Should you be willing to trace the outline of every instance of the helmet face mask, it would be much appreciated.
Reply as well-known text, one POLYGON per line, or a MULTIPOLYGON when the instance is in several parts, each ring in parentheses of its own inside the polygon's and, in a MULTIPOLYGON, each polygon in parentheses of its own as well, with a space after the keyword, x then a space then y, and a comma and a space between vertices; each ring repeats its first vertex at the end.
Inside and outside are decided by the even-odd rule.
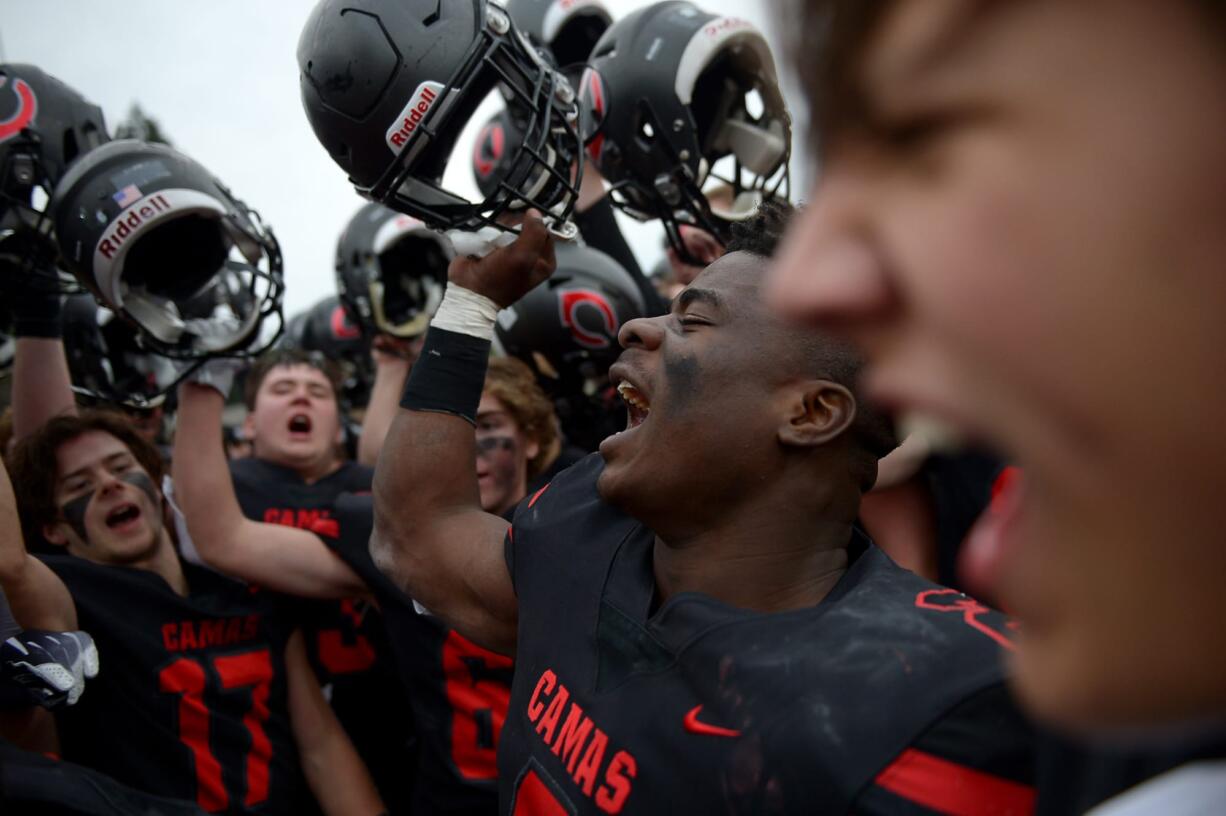
POLYGON ((340 298, 351 318, 368 340, 379 333, 406 339, 422 335, 442 299, 446 284, 448 266, 455 253, 445 237, 425 227, 421 222, 372 202, 364 206, 352 219, 338 242, 336 265, 337 281, 340 298))
POLYGON ((139 329, 141 344, 163 356, 190 361, 217 356, 254 356, 268 347, 281 330, 282 264, 278 242, 260 217, 196 162, 165 146, 120 139, 99 148, 76 164, 56 188, 52 208, 64 258, 79 281, 107 306, 139 329), (266 320, 276 315, 276 333, 261 341, 266 320))
POLYGON ((63 308, 64 345, 74 392, 97 402, 139 410, 155 408, 165 402, 167 392, 177 379, 177 373, 168 359, 143 351, 136 329, 107 308, 99 306, 91 294, 85 293, 69 296, 63 308))
POLYGON ((552 216, 556 227, 569 218, 577 198, 582 159, 575 94, 560 73, 550 67, 516 28, 502 8, 483 0, 428 4, 429 15, 417 4, 396 4, 386 0, 345 2, 322 0, 305 27, 298 49, 304 105, 317 135, 363 196, 417 218, 433 228, 475 231, 487 226, 514 232, 498 219, 508 212, 532 207, 552 216), (484 98, 498 90, 523 126, 523 142, 507 162, 507 171, 491 194, 476 202, 444 186, 443 175, 461 132, 484 98), (357 89, 336 90, 328 81, 346 70, 358 74, 357 89), (351 54, 365 50, 375 56, 355 62, 351 54), (373 82, 381 88, 373 101, 367 88, 373 82), (366 25, 374 17, 377 28, 366 25))
POLYGON ((596 46, 580 84, 583 134, 589 155, 610 184, 609 194, 613 204, 639 220, 661 219, 671 244, 685 261, 694 262, 681 238, 681 225, 698 226, 726 243, 732 222, 750 217, 764 199, 789 196, 790 118, 778 86, 773 59, 763 36, 746 21, 706 14, 687 2, 666 2, 647 7, 614 24, 596 46))
POLYGON ((76 158, 109 140, 101 110, 60 81, 31 65, 0 65, 0 272, 8 281, 8 287, 21 286, 49 292, 81 291, 75 280, 57 269, 58 255, 51 216, 47 206, 55 185, 76 158))

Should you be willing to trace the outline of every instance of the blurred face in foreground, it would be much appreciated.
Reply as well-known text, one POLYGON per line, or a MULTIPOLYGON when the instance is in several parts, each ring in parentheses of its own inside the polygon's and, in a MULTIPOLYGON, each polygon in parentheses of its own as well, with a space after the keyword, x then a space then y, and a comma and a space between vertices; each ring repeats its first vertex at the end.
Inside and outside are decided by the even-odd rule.
POLYGON ((1226 146, 1226 17, 1206 3, 1115 0, 1004 2, 901 0, 891 3, 847 65, 863 107, 822 125, 822 175, 775 271, 769 295, 776 309, 855 339, 869 359, 868 395, 898 411, 938 419, 1021 465, 1026 477, 976 533, 963 561, 967 576, 1025 622, 1015 668, 1020 693, 1038 714, 1077 727, 1135 726, 1226 712, 1226 635, 1218 625, 1226 566, 1226 433, 1226 146))

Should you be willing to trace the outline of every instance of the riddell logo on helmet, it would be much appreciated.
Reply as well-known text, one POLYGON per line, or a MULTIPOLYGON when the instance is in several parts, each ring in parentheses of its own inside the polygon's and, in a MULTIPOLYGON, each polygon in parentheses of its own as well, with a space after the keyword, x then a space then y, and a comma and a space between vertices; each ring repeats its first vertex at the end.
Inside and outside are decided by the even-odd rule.
POLYGON ((393 153, 401 153, 437 99, 438 95, 443 89, 443 85, 437 82, 427 81, 419 85, 408 103, 386 133, 386 142, 393 153))
POLYGON ((724 17, 714 21, 703 29, 708 36, 716 36, 738 30, 752 28, 752 24, 745 19, 733 17, 724 17))
POLYGON ((109 231, 98 244, 97 252, 108 260, 112 260, 128 238, 136 232, 151 219, 172 209, 170 204, 162 194, 156 193, 145 198, 127 210, 111 224, 109 231))

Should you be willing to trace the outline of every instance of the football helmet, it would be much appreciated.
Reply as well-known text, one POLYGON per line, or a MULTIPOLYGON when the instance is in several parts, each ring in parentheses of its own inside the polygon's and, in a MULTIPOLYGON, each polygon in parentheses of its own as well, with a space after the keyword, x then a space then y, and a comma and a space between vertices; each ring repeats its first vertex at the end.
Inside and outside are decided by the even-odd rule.
POLYGON ((481 0, 321 0, 310 16, 297 46, 303 104, 316 136, 363 196, 421 220, 432 228, 476 232, 486 227, 512 232, 517 230, 497 221, 508 209, 532 207, 551 215, 552 228, 565 236, 575 233, 569 218, 577 197, 582 159, 575 94, 568 82, 532 47, 500 5, 481 0), (498 88, 523 123, 523 142, 507 162, 508 170, 493 193, 477 203, 443 186, 443 175, 458 138, 480 103, 498 88))
POLYGON ((363 205, 351 220, 338 241, 336 260, 337 285, 340 298, 353 321, 368 338, 380 333, 402 338, 412 338, 424 333, 442 298, 447 279, 447 268, 455 253, 446 237, 426 227, 418 220, 375 203, 363 205))
POLYGON ((46 205, 56 184, 76 158, 108 140, 102 112, 73 89, 34 66, 19 64, 0 65, 0 275, 10 279, 9 287, 24 285, 52 291, 80 291, 71 277, 57 273, 57 250, 53 236, 52 221, 46 205))
POLYGON ((51 207, 62 257, 75 277, 105 305, 140 329, 141 346, 174 359, 200 360, 212 356, 254 356, 269 347, 281 329, 282 261, 278 243, 269 227, 200 164, 167 146, 118 139, 95 149, 73 165, 55 189, 51 207), (262 339, 265 321, 276 315, 276 330, 262 339))
POLYGON ((474 143, 472 159, 472 172, 478 188, 483 196, 492 196, 497 192, 499 185, 510 169, 509 158, 522 142, 522 134, 507 110, 503 107, 482 126, 474 143))
POLYGON ((495 330, 498 349, 527 363, 553 401, 568 441, 592 451, 604 437, 624 426, 624 407, 608 381, 607 372, 622 350, 616 337, 623 323, 647 314, 642 296, 631 275, 607 254, 577 242, 556 242, 557 267, 553 275, 514 304, 500 312, 495 330))
POLYGON ((309 308, 288 319, 285 332, 278 342, 278 346, 318 353, 339 365, 343 379, 339 396, 344 407, 348 408, 364 406, 368 401, 374 375, 369 342, 358 325, 352 321, 339 297, 334 295, 325 297, 309 308))
POLYGON ((295 315, 287 321, 285 333, 278 343, 279 346, 319 352, 329 359, 335 360, 360 358, 369 354, 369 347, 358 325, 352 321, 338 296, 332 295, 322 299, 306 310, 295 315))
POLYGON ((609 184, 613 204, 638 220, 662 219, 672 246, 687 260, 693 261, 680 237, 680 226, 688 222, 727 242, 731 222, 751 216, 765 197, 786 196, 792 124, 778 84, 773 57, 764 36, 748 21, 709 14, 688 2, 672 1, 647 6, 612 24, 595 47, 579 85, 583 133, 589 156, 609 184), (724 187, 717 196, 712 186, 724 187))
POLYGON ((535 43, 546 47, 563 71, 586 62, 595 45, 612 22, 612 16, 601 0, 506 0, 505 6, 519 30, 526 34, 535 43))
POLYGON ((171 362, 142 348, 135 328, 108 309, 99 305, 91 294, 84 293, 68 296, 62 310, 63 342, 73 389, 76 393, 104 403, 138 409, 154 408, 164 403, 167 392, 178 379, 178 373, 171 362))

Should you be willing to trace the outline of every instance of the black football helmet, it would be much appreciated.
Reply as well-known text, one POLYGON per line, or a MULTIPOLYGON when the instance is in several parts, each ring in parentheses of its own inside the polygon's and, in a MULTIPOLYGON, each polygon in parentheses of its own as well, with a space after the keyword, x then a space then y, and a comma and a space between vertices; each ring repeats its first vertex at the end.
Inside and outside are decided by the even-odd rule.
POLYGON ((596 45, 580 83, 583 132, 589 155, 609 184, 613 204, 638 220, 662 219, 671 243, 683 258, 692 261, 679 234, 680 224, 691 223, 727 242, 731 222, 749 217, 765 197, 786 196, 792 124, 778 84, 773 57, 764 36, 748 21, 709 14, 687 2, 672 1, 644 7, 612 25, 596 45), (709 188, 723 186, 718 196, 709 188))
POLYGON ((580 66, 586 62, 593 48, 612 22, 612 16, 601 0, 506 0, 505 6, 516 26, 535 43, 548 49, 557 65, 565 71, 573 66, 580 66))
POLYGON ((200 164, 167 146, 120 139, 97 148, 73 165, 54 191, 52 207, 61 254, 73 275, 105 305, 137 327, 143 347, 176 359, 198 360, 214 356, 254 356, 269 347, 281 329, 282 263, 279 246, 270 228, 200 164), (275 314, 275 332, 261 331, 275 314))
POLYGON ((483 125, 474 143, 472 162, 473 176, 482 195, 488 197, 496 194, 500 184, 511 168, 510 159, 522 142, 522 133, 513 118, 506 109, 502 108, 483 125))
POLYGON ((164 404, 166 393, 179 377, 171 362, 142 348, 136 329, 107 308, 99 306, 92 295, 85 293, 68 296, 62 312, 63 340, 73 391, 96 402, 136 409, 149 409, 164 404))
POLYGON ((578 111, 574 91, 518 31, 502 6, 483 0, 321 0, 310 16, 297 46, 304 108, 317 137, 363 196, 417 218, 433 228, 476 232, 486 226, 514 232, 496 220, 509 209, 531 207, 552 215, 552 228, 566 236, 575 232, 568 220, 576 200, 583 156, 578 133, 578 111), (481 101, 498 88, 524 124, 524 137, 495 193, 476 203, 443 186, 443 174, 459 136, 481 101))
POLYGON ((75 159, 109 139, 101 110, 65 84, 32 65, 0 64, 0 272, 10 292, 15 286, 28 286, 50 291, 80 291, 71 277, 57 272, 57 250, 47 204, 55 186, 75 159))
POLYGON ((552 397, 564 432, 570 442, 592 451, 610 433, 624 428, 624 407, 608 380, 607 373, 622 351, 616 336, 624 323, 647 314, 643 298, 631 275, 608 255, 577 242, 556 242, 557 267, 553 275, 514 304, 500 312, 495 329, 497 346, 505 353, 523 360, 532 368, 543 389, 552 397))
POLYGON ((330 360, 355 359, 369 355, 369 345, 363 337, 360 327, 352 321, 338 296, 332 295, 322 299, 306 310, 298 313, 287 320, 285 332, 278 342, 278 346, 319 352, 330 360))
POLYGON ((424 333, 442 298, 447 279, 447 268, 455 253, 446 237, 425 227, 419 220, 370 202, 355 214, 340 237, 337 248, 336 271, 339 296, 351 318, 368 338, 385 333, 400 338, 412 338, 424 333))
POLYGON ((306 310, 298 313, 287 320, 285 332, 277 343, 280 348, 294 348, 317 353, 339 365, 343 379, 339 396, 342 406, 346 408, 360 407, 367 404, 374 377, 373 363, 371 359, 369 338, 364 335, 360 327, 353 321, 338 296, 326 296, 306 310))

